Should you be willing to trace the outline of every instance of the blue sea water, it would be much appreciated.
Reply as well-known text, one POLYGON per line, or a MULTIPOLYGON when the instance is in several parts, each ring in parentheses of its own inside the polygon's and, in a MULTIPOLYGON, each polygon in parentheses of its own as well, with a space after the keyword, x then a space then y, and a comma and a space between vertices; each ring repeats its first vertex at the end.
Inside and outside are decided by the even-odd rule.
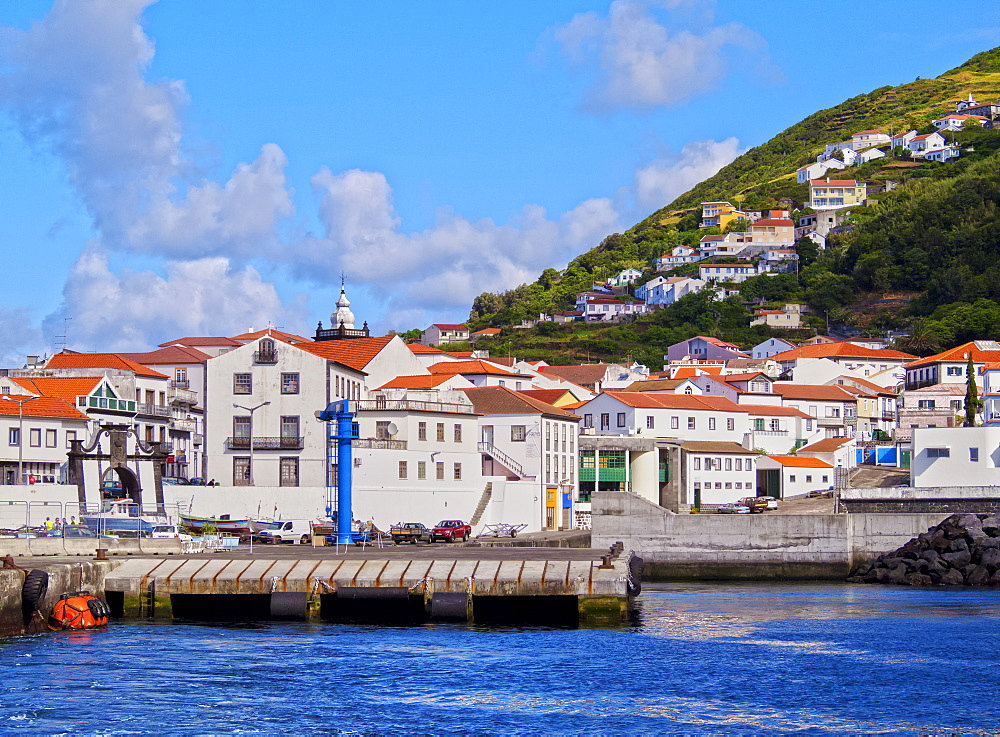
POLYGON ((31 733, 419 733, 588 733, 611 734, 694 733, 984 733, 1000 729, 999 669, 1000 591, 975 589, 920 589, 830 584, 647 584, 640 598, 637 623, 621 630, 493 628, 459 625, 400 627, 281 623, 234 626, 191 624, 114 624, 102 632, 48 634, 0 641, 0 731, 31 733))

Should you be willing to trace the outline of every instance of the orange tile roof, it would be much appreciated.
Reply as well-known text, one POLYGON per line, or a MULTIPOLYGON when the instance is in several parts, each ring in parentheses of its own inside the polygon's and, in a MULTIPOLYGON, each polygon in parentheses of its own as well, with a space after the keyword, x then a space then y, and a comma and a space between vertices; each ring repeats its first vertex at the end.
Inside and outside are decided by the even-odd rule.
POLYGON ((797 451, 800 455, 809 452, 833 452, 854 441, 852 438, 826 438, 801 448, 797 451))
MULTIPOLYGON (((0 415, 16 417, 23 413, 23 417, 53 418, 87 420, 87 416, 76 409, 73 403, 58 397, 40 397, 21 403, 17 401, 0 401, 0 415)), ((1 395, 5 397, 10 396, 14 399, 15 395, 1 395)), ((26 398, 18 396, 18 400, 26 398)))
POLYGON ((455 358, 470 359, 472 358, 473 352, 471 351, 446 351, 447 354, 455 358))
POLYGON ((268 328, 260 330, 249 332, 231 337, 233 340, 245 343, 255 340, 261 337, 269 336, 281 340, 285 342, 294 344, 306 342, 312 342, 311 339, 294 334, 288 333, 272 328, 268 328))
POLYGON ((677 368, 673 375, 673 379, 681 379, 694 378, 700 375, 721 375, 724 367, 720 365, 712 366, 682 366, 677 368))
POLYGON ((442 374, 435 375, 429 374, 427 375, 414 375, 400 376, 393 379, 382 386, 378 389, 401 388, 416 389, 435 388, 452 379, 454 375, 442 374))
MULTIPOLYGON (((436 363, 427 368, 432 374, 446 374, 450 375, 461 374, 482 374, 521 377, 522 375, 511 372, 499 367, 480 360, 471 360, 467 361, 456 361, 436 363)), ((532 378, 525 375, 523 378, 532 378)))
POLYGON ((139 376, 157 378, 169 378, 164 374, 148 368, 139 363, 115 353, 100 353, 84 354, 60 353, 52 356, 46 364, 46 369, 119 369, 133 372, 139 376))
POLYGON ((771 455, 766 456, 784 466, 791 467, 820 468, 834 468, 831 464, 825 461, 811 457, 803 457, 783 455, 771 455))
POLYGON ((629 406, 640 408, 656 408, 702 410, 735 412, 746 413, 745 407, 737 404, 726 398, 717 396, 674 394, 664 394, 612 391, 607 391, 602 393, 624 403, 629 406))
POLYGON ((772 392, 781 395, 783 399, 800 400, 835 401, 856 401, 856 397, 838 386, 814 385, 805 385, 779 382, 772 385, 772 392))
POLYGON ((395 336, 387 336, 315 342, 295 343, 294 347, 348 367, 360 372, 364 372, 367 365, 393 340, 395 336))
POLYGON ((951 362, 968 361, 969 354, 971 353, 974 363, 984 363, 1000 361, 1000 350, 983 349, 976 346, 976 342, 973 341, 928 357, 922 358, 904 365, 906 369, 919 367, 941 362, 951 362))
POLYGON ((78 396, 88 395, 104 378, 100 376, 92 377, 19 377, 10 379, 30 392, 39 396, 56 397, 74 405, 78 396))
MULTIPOLYGON (((862 387, 874 392, 879 393, 896 395, 898 393, 894 388, 882 387, 868 380, 856 377, 845 377, 845 382, 848 381, 854 382, 862 387)), ((838 386, 844 386, 847 384, 841 384, 838 386)))
POLYGON ((538 400, 547 404, 553 405, 568 394, 572 394, 568 390, 564 389, 534 389, 530 390, 524 390, 518 391, 518 393, 530 398, 538 400))
POLYGON ((406 345, 412 353, 417 354, 439 353, 444 354, 445 352, 438 348, 432 346, 428 346, 418 343, 410 343, 406 345))
POLYGON ((794 227, 794 224, 792 220, 788 218, 765 218, 752 223, 751 228, 758 226, 775 226, 794 227))
POLYGON ((814 187, 819 186, 853 187, 859 186, 856 180, 832 180, 834 179, 826 180, 821 179, 819 180, 810 180, 810 185, 814 187))
POLYGON ((496 335, 501 333, 501 330, 498 328, 488 328, 471 333, 471 335, 496 335))
POLYGON ((772 380, 762 372, 756 371, 754 372, 747 372, 731 374, 726 374, 718 377, 719 380, 727 382, 740 381, 752 381, 755 377, 764 376, 768 381, 772 380))
POLYGON ((434 324, 430 327, 436 327, 440 330, 465 331, 469 330, 465 324, 434 324))
POLYGON ((859 396, 867 397, 871 398, 877 396, 870 389, 857 387, 852 385, 842 384, 837 384, 838 387, 852 394, 859 396))
POLYGON ((771 357, 774 361, 780 362, 795 360, 802 358, 863 358, 891 360, 909 360, 917 357, 916 356, 898 351, 886 349, 872 349, 847 342, 832 342, 809 345, 803 345, 793 349, 779 353, 771 357))
POLYGON ((553 376, 578 385, 584 387, 595 384, 604 379, 610 364, 583 364, 579 365, 557 366, 542 366, 538 368, 540 373, 547 376, 553 376))

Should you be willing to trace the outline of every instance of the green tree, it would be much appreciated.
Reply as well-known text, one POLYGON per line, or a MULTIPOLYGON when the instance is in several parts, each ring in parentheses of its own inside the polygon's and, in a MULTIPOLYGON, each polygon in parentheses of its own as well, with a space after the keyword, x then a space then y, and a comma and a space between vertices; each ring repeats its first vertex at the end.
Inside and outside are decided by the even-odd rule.
POLYGON ((982 407, 982 400, 980 400, 976 383, 975 370, 971 350, 969 356, 967 370, 967 390, 965 400, 965 420, 963 424, 964 427, 975 427, 976 423, 975 419, 982 407))

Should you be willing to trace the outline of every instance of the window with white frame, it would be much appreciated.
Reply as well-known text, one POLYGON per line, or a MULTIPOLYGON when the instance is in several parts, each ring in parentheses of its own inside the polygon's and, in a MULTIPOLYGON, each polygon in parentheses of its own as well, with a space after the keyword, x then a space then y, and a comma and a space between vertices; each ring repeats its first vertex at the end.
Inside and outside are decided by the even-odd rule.
POLYGON ((650 415, 646 417, 646 425, 647 429, 655 429, 655 421, 654 416, 650 415))
POLYGON ((522 425, 513 425, 510 427, 511 433, 511 442, 524 442, 526 438, 526 426, 522 425))
POLYGON ((670 429, 679 429, 679 417, 671 416, 670 421, 670 429))
POLYGON ((46 447, 51 448, 57 447, 57 430, 53 429, 47 429, 45 433, 45 439, 46 447))

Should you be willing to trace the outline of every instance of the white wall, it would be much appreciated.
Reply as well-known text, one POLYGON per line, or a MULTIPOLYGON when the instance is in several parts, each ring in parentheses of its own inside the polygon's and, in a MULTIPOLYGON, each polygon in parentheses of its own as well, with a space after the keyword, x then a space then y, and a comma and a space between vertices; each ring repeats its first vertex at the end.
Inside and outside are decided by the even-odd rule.
POLYGON ((720 504, 734 502, 745 496, 756 496, 756 482, 755 455, 740 456, 714 453, 700 453, 690 452, 685 454, 687 485, 687 504, 693 504, 695 500, 695 484, 701 484, 701 504, 720 504), (712 459, 712 469, 706 470, 706 459, 712 459), (737 458, 741 461, 742 471, 735 470, 737 458), (721 470, 715 470, 715 460, 721 461, 721 470), (730 460, 730 470, 726 470, 726 460, 730 460), (738 482, 742 488, 735 487, 738 482))
POLYGON ((1000 427, 962 428, 914 428, 913 433, 913 450, 911 458, 911 485, 917 487, 953 486, 959 483, 966 486, 991 485, 1000 485, 1000 427), (929 457, 928 448, 947 448, 949 457, 929 457), (970 448, 978 451, 978 461, 971 461, 970 448))

